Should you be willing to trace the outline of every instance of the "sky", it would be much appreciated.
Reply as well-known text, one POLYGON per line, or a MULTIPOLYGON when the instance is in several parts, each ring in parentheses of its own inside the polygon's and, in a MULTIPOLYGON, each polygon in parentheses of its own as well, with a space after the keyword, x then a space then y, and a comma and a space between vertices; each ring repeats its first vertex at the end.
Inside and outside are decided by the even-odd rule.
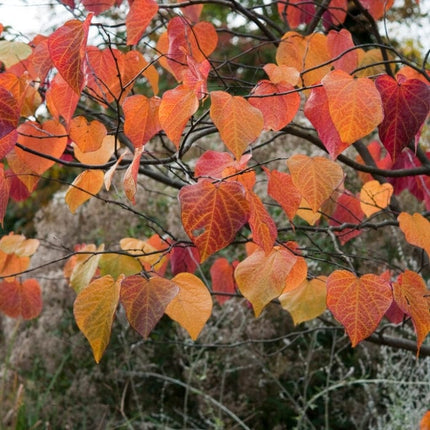
MULTIPOLYGON (((53 25, 57 26, 72 18, 65 8, 57 3, 53 0, 0 0, 0 23, 13 26, 15 30, 29 36, 39 33, 47 33, 47 28, 53 25), (55 5, 53 13, 49 5, 55 5)), ((410 37, 419 39, 422 46, 422 53, 430 49, 430 0, 420 0, 420 8, 423 13, 428 13, 427 17, 418 22, 396 22, 388 24, 389 34, 395 39, 401 39, 410 37)), ((396 4, 403 0, 395 0, 396 4)), ((385 31, 381 24, 381 32, 385 31)))

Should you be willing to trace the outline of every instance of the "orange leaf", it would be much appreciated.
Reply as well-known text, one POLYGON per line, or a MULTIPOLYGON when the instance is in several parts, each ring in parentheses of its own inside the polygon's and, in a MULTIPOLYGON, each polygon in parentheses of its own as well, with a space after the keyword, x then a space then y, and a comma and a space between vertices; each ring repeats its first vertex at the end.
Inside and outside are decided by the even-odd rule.
POLYGON ((71 212, 74 214, 78 207, 98 193, 103 185, 104 177, 104 172, 101 170, 86 170, 77 176, 67 191, 65 196, 65 200, 71 212))
POLYGON ((258 82, 256 86, 251 93, 251 97, 249 103, 261 111, 263 115, 265 129, 278 131, 290 123, 294 118, 300 106, 300 97, 298 93, 294 91, 293 86, 288 84, 275 84, 267 80, 263 80, 258 82), (289 94, 283 94, 281 93, 292 92, 289 94))
POLYGON ((138 275, 134 275, 125 278, 122 282, 121 287, 121 302, 124 307, 130 325, 142 336, 146 339, 163 315, 167 306, 175 297, 179 292, 179 287, 174 283, 166 279, 158 277, 154 277, 147 279, 138 275))
POLYGON ((158 11, 158 5, 156 1, 152 0, 134 0, 132 3, 126 19, 127 39, 127 45, 132 45, 137 44, 151 21, 158 11))
POLYGON ((52 80, 46 94, 46 103, 49 110, 54 119, 60 122, 60 117, 63 117, 66 123, 69 123, 75 111, 80 98, 67 83, 59 73, 52 80))
MULTIPOLYGON (((6 88, 0 87, 0 139, 4 138, 13 133, 16 129, 18 125, 19 117, 19 110, 17 102, 15 98, 6 88)), ((2 159, 12 148, 14 145, 6 147, 2 145, 0 149, 0 154, 2 159)), ((0 140, 2 144, 2 140, 0 140)))
POLYGON ((327 40, 326 36, 320 33, 314 33, 307 36, 303 36, 296 32, 290 31, 283 36, 276 53, 276 61, 279 66, 284 65, 295 68, 300 72, 310 69, 315 68, 315 69, 305 73, 302 77, 305 87, 320 81, 322 77, 326 75, 330 70, 331 66, 330 64, 324 66, 320 66, 331 59, 327 47, 327 40))
POLYGON ((288 311, 292 316, 294 324, 297 325, 302 322, 311 320, 317 317, 325 311, 326 307, 326 298, 327 292, 325 276, 321 278, 315 278, 309 281, 305 279, 302 284, 296 288, 283 293, 279 298, 282 308, 288 311))
POLYGON ((251 255, 241 262, 237 266, 234 274, 239 290, 252 304, 256 317, 259 316, 264 307, 272 300, 278 297, 284 288, 287 277, 296 261, 297 257, 284 247, 274 247, 268 256, 261 248, 254 251, 251 255))
POLYGON ((293 241, 289 241, 283 245, 292 252, 297 258, 297 259, 287 277, 284 288, 282 292, 285 293, 296 288, 304 282, 307 278, 308 269, 306 261, 300 254, 299 245, 293 241))
POLYGON ((391 197, 393 193, 393 187, 390 183, 386 183, 380 184, 377 180, 373 180, 365 183, 362 187, 360 194, 360 205, 363 212, 368 217, 384 209, 389 205, 391 197))
POLYGON ((95 280, 78 294, 75 300, 73 309, 75 320, 80 330, 90 343, 93 353, 95 361, 99 363, 108 344, 110 339, 112 325, 115 313, 119 300, 120 284, 123 277, 116 281, 109 275, 95 280))
POLYGON ((122 89, 122 96, 124 97, 128 92, 132 90, 133 83, 141 74, 145 77, 150 85, 154 94, 158 94, 159 88, 158 86, 159 76, 158 72, 154 65, 148 63, 140 52, 136 50, 130 50, 124 56, 124 63, 123 84, 126 88, 122 89))
POLYGON ((74 155, 77 160, 84 164, 95 166, 102 165, 106 164, 112 156, 115 150, 115 142, 116 144, 115 136, 111 135, 107 135, 103 140, 101 147, 98 150, 90 152, 82 152, 76 145, 74 148, 74 155))
POLYGON ((361 4, 366 8, 375 20, 378 20, 384 16, 389 9, 390 9, 394 2, 394 0, 362 0, 361 4))
POLYGON ((126 98, 122 106, 125 118, 124 125, 124 132, 131 141, 135 148, 142 146, 150 140, 154 135, 160 131, 161 127, 158 117, 158 112, 161 100, 157 97, 147 98, 143 95, 133 95, 133 96, 126 98))
POLYGON ((167 306, 165 312, 170 318, 178 322, 189 334, 192 339, 195 341, 212 313, 212 300, 211 295, 203 282, 193 274, 187 273, 180 273, 173 278, 172 282, 179 286, 179 292, 167 306))
POLYGON ((39 245, 39 240, 35 239, 27 239, 22 235, 15 234, 12 232, 7 235, 3 236, 0 241, 0 250, 8 254, 15 254, 20 257, 27 257, 33 255, 36 251, 39 245))
POLYGON ((161 127, 166 133, 169 138, 179 150, 179 146, 182 133, 188 121, 198 108, 198 99, 193 89, 188 88, 181 85, 174 89, 166 91, 163 95, 159 109, 159 119, 161 127))
POLYGON ((211 102, 210 115, 215 125, 220 133, 221 139, 234 155, 238 161, 248 145, 258 138, 263 129, 264 123, 263 117, 260 111, 254 107, 242 97, 238 96, 233 96, 223 91, 213 91, 211 94, 211 102))
POLYGON ((295 68, 284 65, 276 66, 278 65, 271 63, 267 63, 263 68, 267 74, 270 80, 274 84, 289 84, 293 86, 297 85, 300 79, 300 75, 299 71, 295 68))
POLYGON ((18 127, 18 143, 24 147, 41 154, 37 155, 26 151, 20 148, 16 147, 16 154, 31 170, 40 175, 54 165, 55 161, 44 157, 45 155, 59 159, 62 155, 67 145, 67 134, 64 128, 59 122, 52 120, 48 120, 41 125, 35 122, 29 121, 25 122, 18 127))
POLYGON ((401 274, 393 285, 394 300, 402 311, 411 317, 417 336, 417 355, 418 357, 420 348, 425 338, 430 331, 430 313, 429 304, 430 290, 428 290, 425 282, 419 274, 415 272, 407 270, 401 274))
POLYGON ((343 182, 344 176, 343 170, 338 164, 323 157, 311 157, 300 154, 295 154, 287 160, 287 164, 290 171, 293 183, 303 197, 309 204, 313 212, 317 212, 321 206, 343 182))
POLYGON ((339 134, 341 141, 347 143, 352 143, 367 135, 375 129, 381 122, 383 118, 383 113, 381 97, 373 81, 367 78, 354 78, 342 70, 335 70, 326 75, 321 81, 327 94, 330 115, 334 125, 339 134))
POLYGON ((251 229, 253 240, 259 246, 268 254, 272 249, 277 236, 277 228, 273 220, 260 199, 253 191, 246 191, 246 197, 250 207, 249 225, 251 229))
POLYGON ((40 313, 42 309, 42 299, 41 290, 38 282, 34 279, 28 279, 23 282, 16 280, 11 282, 3 281, 0 284, 0 311, 12 318, 17 318, 21 317, 25 320, 29 320, 37 317, 40 313))
POLYGON ((88 123, 85 117, 81 116, 73 118, 70 124, 69 133, 70 139, 76 143, 76 144, 82 152, 92 152, 97 150, 100 148, 107 133, 106 127, 101 122, 94 120, 88 123))
POLYGON ((269 171, 268 169, 263 167, 264 170, 268 177, 268 194, 279 203, 284 211, 287 215, 290 221, 293 219, 299 207, 301 200, 301 194, 294 185, 290 175, 276 170, 269 171))
POLYGON ((427 252, 428 256, 430 256, 430 222, 425 218, 421 214, 417 213, 410 215, 402 211, 398 217, 399 226, 402 231, 405 235, 407 242, 415 246, 422 248, 427 252))
POLYGON ((246 199, 243 186, 236 182, 222 182, 215 184, 208 180, 204 179, 195 184, 183 187, 180 191, 179 196, 182 213, 182 222, 185 230, 200 252, 201 262, 205 261, 212 254, 228 245, 234 238, 237 232, 245 223, 248 219, 249 213, 249 205, 246 199))
POLYGON ((135 195, 137 190, 137 178, 139 171, 140 162, 143 151, 143 147, 137 147, 134 153, 133 159, 131 163, 127 169, 124 175, 123 181, 123 185, 125 193, 128 199, 134 204, 136 203, 135 199, 135 195))
POLYGON ((89 14, 84 22, 77 20, 72 20, 67 22, 48 37, 48 46, 52 62, 64 79, 76 94, 80 94, 84 86, 85 80, 84 70, 85 52, 90 22, 93 14, 89 14))
POLYGON ((420 422, 420 426, 419 430, 430 430, 430 410, 428 410, 424 415, 421 420, 420 422))
POLYGON ((4 227, 4 217, 6 213, 7 206, 9 199, 10 193, 9 195, 10 189, 10 182, 5 176, 3 164, 0 163, 0 223, 3 229, 4 227))
POLYGON ((215 295, 216 299, 221 306, 232 297, 228 295, 235 293, 234 267, 227 259, 222 257, 215 260, 211 267, 210 272, 212 283, 212 290, 215 295), (223 293, 228 293, 225 295, 221 294, 223 293))
POLYGON ((343 270, 339 270, 332 273, 327 280, 327 306, 334 316, 345 328, 353 347, 361 341, 372 334, 376 329, 385 313, 391 305, 393 298, 391 288, 389 283, 384 277, 371 274, 367 274, 357 278, 353 273, 343 270))

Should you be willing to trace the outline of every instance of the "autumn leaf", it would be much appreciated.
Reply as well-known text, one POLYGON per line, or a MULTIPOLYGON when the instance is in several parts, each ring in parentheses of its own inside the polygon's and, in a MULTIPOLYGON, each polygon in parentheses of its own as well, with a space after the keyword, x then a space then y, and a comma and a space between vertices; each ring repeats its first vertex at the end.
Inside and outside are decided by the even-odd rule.
POLYGON ((283 35, 276 53, 276 61, 279 66, 283 65, 296 68, 299 72, 303 72, 302 77, 305 87, 320 81, 330 70, 331 66, 329 64, 321 65, 326 63, 331 59, 327 47, 327 37, 320 33, 315 33, 305 36, 293 31, 290 31, 283 35))
POLYGON ((293 86, 297 85, 300 79, 300 73, 296 68, 284 65, 279 66, 272 63, 267 63, 263 68, 270 80, 274 84, 282 84, 284 85, 289 84, 293 86))
POLYGON ((33 279, 28 279, 21 282, 17 280, 0 282, 0 311, 12 318, 17 318, 21 317, 25 320, 29 320, 38 317, 42 309, 42 298, 41 289, 37 280, 33 279))
POLYGON ((399 225, 400 230, 404 233, 407 241, 411 244, 418 247, 422 248, 426 251, 428 256, 430 256, 430 222, 420 214, 418 213, 411 215, 405 212, 401 212, 397 219, 398 219, 399 225))
POLYGON ((98 265, 100 269, 100 276, 111 275, 115 280, 122 274, 126 276, 134 275, 138 273, 142 270, 142 266, 136 258, 127 255, 123 255, 118 253, 107 253, 101 255, 98 265))
POLYGON ((122 282, 120 298, 130 324, 138 333, 146 339, 163 315, 167 306, 179 292, 179 287, 174 283, 166 279, 159 277, 154 277, 147 279, 138 275, 134 275, 125 278, 122 282))
POLYGON ((308 269, 306 261, 301 255, 300 247, 297 242, 291 241, 286 242, 282 245, 296 256, 296 261, 292 267, 286 279, 282 294, 296 288, 304 282, 307 278, 308 269))
POLYGON ((82 116, 77 116, 70 121, 69 133, 70 139, 76 143, 76 144, 82 152, 92 152, 98 150, 101 146, 107 134, 106 128, 104 124, 96 120, 89 122, 87 122, 86 118, 82 116))
MULTIPOLYGON (((101 244, 98 248, 91 243, 80 248, 78 254, 74 260, 68 260, 73 262, 73 267, 70 268, 70 284, 76 293, 78 293, 89 285, 96 273, 101 256, 104 249, 104 244, 101 244)), ((65 271, 69 269, 66 264, 65 271)))
POLYGON ((342 183, 344 178, 344 174, 342 169, 338 164, 323 157, 316 156, 312 157, 300 154, 295 154, 287 160, 287 164, 290 171, 293 183, 303 197, 309 203, 310 207, 315 214, 321 206, 333 193, 342 183), (324 171, 324 175, 320 174, 324 171))
MULTIPOLYGON (((339 226, 345 223, 359 225, 365 216, 365 215, 361 207, 361 203, 359 198, 348 193, 344 192, 338 196, 336 203, 336 207, 329 220, 329 224, 333 226, 339 226)), ((357 236, 361 234, 361 230, 357 228, 352 228, 348 227, 341 230, 335 230, 334 232, 342 245, 357 236)))
POLYGON ((113 6, 115 2, 115 0, 82 0, 83 5, 88 11, 93 12, 96 16, 107 10, 113 6))
POLYGON ((10 181, 6 178, 4 170, 3 164, 0 163, 0 223, 3 229, 4 227, 4 218, 6 213, 7 205, 9 200, 10 192, 10 181))
POLYGON ((227 147, 234 155, 237 161, 241 156, 248 146, 259 137, 263 129, 264 123, 263 117, 259 109, 254 107, 242 97, 238 96, 233 96, 223 91, 213 91, 211 94, 211 102, 210 115, 215 125, 220 133, 221 138, 227 147))
POLYGON ((347 29, 342 29, 339 31, 332 30, 328 33, 327 40, 327 47, 330 54, 333 58, 340 57, 332 63, 334 67, 336 69, 342 70, 347 73, 350 73, 357 68, 358 62, 358 54, 356 49, 354 49, 354 44, 351 33, 347 29))
POLYGON ((40 244, 39 240, 35 239, 26 239, 25 235, 16 234, 12 232, 8 235, 4 235, 0 240, 0 250, 8 254, 15 254, 20 257, 28 257, 33 255, 36 251, 40 244))
POLYGON ((261 111, 263 115, 264 123, 264 129, 278 131, 290 123, 294 118, 300 107, 300 97, 298 93, 294 92, 294 86, 287 84, 275 84, 267 80, 263 80, 258 82, 256 86, 252 91, 249 99, 249 103, 261 111))
POLYGON ((159 108, 159 120, 161 127, 166 133, 169 138, 175 145, 178 149, 183 131, 188 121, 198 108, 198 99, 194 91, 182 85, 180 85, 174 89, 166 91, 163 95, 159 108))
POLYGON ((234 274, 239 290, 249 301, 252 305, 254 310, 255 316, 258 317, 265 306, 280 295, 285 285, 286 279, 297 259, 297 257, 287 249, 282 247, 275 247, 267 256, 265 251, 259 248, 243 261, 239 263, 235 270, 234 274))
POLYGON ((312 19, 315 13, 315 5, 306 1, 302 0, 284 0, 282 1, 277 1, 277 5, 278 11, 282 19, 289 24, 290 28, 295 29, 301 24, 308 24, 312 19))
POLYGON ((427 288, 426 284, 422 277, 417 273, 409 270, 407 270, 398 276, 397 281, 393 283, 393 290, 394 300, 402 311, 411 317, 417 336, 417 355, 418 357, 420 348, 425 338, 430 331, 430 315, 429 302, 430 292, 427 288))
POLYGON ((342 70, 336 70, 327 74, 321 81, 327 94, 330 116, 342 142, 350 144, 369 134, 377 126, 383 121, 383 112, 381 98, 377 89, 373 81, 367 78, 354 78, 342 70))
POLYGON ((90 343, 93 353, 95 361, 99 363, 109 342, 110 338, 112 325, 115 313, 119 300, 120 286, 122 277, 116 281, 108 275, 95 280, 78 294, 74 303, 73 309, 75 320, 80 330, 90 343))
POLYGON ((136 148, 143 146, 156 134, 161 130, 161 127, 158 116, 158 112, 161 101, 157 96, 149 99, 143 95, 133 95, 133 96, 126 98, 122 106, 124 113, 124 132, 136 148))
POLYGON ((376 329, 385 313, 391 305, 393 298, 391 288, 389 283, 384 277, 371 274, 366 274, 359 278, 352 273, 345 270, 336 270, 327 278, 327 306, 334 316, 345 328, 353 347, 373 333, 376 329))
POLYGON ((17 102, 11 93, 6 89, 0 86, 0 158, 2 158, 15 146, 16 133, 16 129, 18 125, 19 117, 19 110, 17 102))
POLYGON ((67 83, 73 90, 76 94, 80 94, 85 84, 84 64, 85 52, 89 28, 92 17, 92 14, 89 14, 84 22, 77 20, 72 20, 67 22, 48 37, 48 46, 51 58, 54 65, 67 83))
POLYGON ((267 168, 263 168, 268 178, 268 195, 270 196, 279 203, 284 211, 287 215, 290 221, 293 219, 299 207, 301 200, 301 194, 294 185, 290 175, 276 170, 269 171, 267 168))
POLYGON ((0 40, 0 60, 6 68, 9 68, 15 64, 20 62, 24 60, 30 56, 32 52, 32 48, 27 43, 16 41, 4 40, 0 40))
POLYGON ((56 161, 43 156, 53 157, 57 159, 61 157, 67 145, 67 134, 62 124, 54 120, 47 120, 41 125, 32 121, 28 121, 21 124, 18 128, 18 143, 29 150, 37 152, 40 156, 17 147, 15 151, 20 160, 34 172, 40 175, 54 165, 56 161))
POLYGON ((134 204, 136 203, 135 197, 137 190, 137 179, 139 171, 141 157, 143 153, 143 147, 137 147, 134 153, 132 162, 131 162, 124 175, 123 182, 123 187, 126 195, 129 200, 134 204))
POLYGON ((351 144, 343 142, 331 118, 329 109, 328 98, 325 89, 321 87, 312 88, 312 89, 304 107, 304 113, 316 130, 319 137, 330 155, 331 159, 336 159, 339 154, 351 144))
POLYGON ((235 281, 234 276, 234 267, 225 257, 220 257, 215 260, 211 267, 210 272, 212 284, 212 290, 215 295, 215 297, 219 304, 222 305, 231 298, 231 295, 235 293, 236 289, 235 281))
POLYGON ((76 145, 74 148, 74 155, 77 160, 84 164, 95 166, 102 166, 108 162, 112 156, 115 150, 116 143, 115 136, 111 135, 107 135, 103 140, 101 147, 95 151, 87 152, 82 152, 76 145))
POLYGON ((49 111, 54 119, 60 121, 61 116, 68 125, 75 111, 79 101, 79 97, 62 77, 59 73, 52 80, 49 87, 46 92, 46 103, 49 111))
POLYGON ((98 193, 103 185, 104 179, 104 172, 101 170, 86 170, 76 177, 75 179, 68 189, 65 196, 65 200, 72 214, 75 213, 78 207, 98 193))
POLYGON ((297 325, 303 322, 311 320, 317 317, 325 311, 326 307, 326 297, 327 293, 325 277, 311 279, 309 280, 304 280, 302 284, 297 287, 282 294, 279 298, 282 308, 288 311, 292 316, 294 324, 297 325))
POLYGON ((379 135, 382 143, 390 154, 393 161, 395 161, 399 153, 412 142, 415 136, 428 115, 430 108, 430 88, 422 81, 415 79, 401 79, 397 81, 393 78, 387 75, 382 75, 375 80, 375 84, 381 96, 384 113, 384 118, 382 122, 379 126, 379 135))
POLYGON ((253 191, 246 191, 246 198, 249 204, 249 224, 252 233, 253 241, 263 249, 267 254, 271 251, 278 234, 276 226, 272 218, 259 197, 253 191))
POLYGON ((178 322, 189 334, 192 339, 196 340, 212 313, 212 297, 204 283, 194 275, 190 273, 178 273, 171 281, 179 287, 179 292, 167 306, 165 312, 170 318, 178 322))
POLYGON ((134 0, 132 3, 126 19, 127 41, 127 45, 133 45, 137 44, 151 21, 158 11, 158 5, 156 1, 152 0, 134 0))
POLYGON ((198 266, 200 261, 200 257, 197 248, 188 246, 185 247, 181 246, 174 246, 170 254, 170 261, 171 271, 174 276, 180 273, 185 272, 194 273, 198 266))
POLYGON ((383 17, 386 13, 392 6, 394 2, 394 0, 362 0, 361 3, 364 8, 366 8, 376 21, 383 17))
POLYGON ((204 179, 193 185, 183 187, 179 193, 182 215, 182 222, 185 230, 200 252, 201 262, 205 261, 212 254, 228 245, 234 238, 239 229, 245 224, 249 216, 249 205, 246 199, 243 186, 236 182, 222 182, 214 184, 209 180, 204 179))
POLYGON ((389 205, 391 197, 393 193, 393 186, 389 183, 384 183, 382 184, 375 180, 364 183, 362 187, 360 194, 360 205, 363 212, 368 217, 384 209, 389 205))

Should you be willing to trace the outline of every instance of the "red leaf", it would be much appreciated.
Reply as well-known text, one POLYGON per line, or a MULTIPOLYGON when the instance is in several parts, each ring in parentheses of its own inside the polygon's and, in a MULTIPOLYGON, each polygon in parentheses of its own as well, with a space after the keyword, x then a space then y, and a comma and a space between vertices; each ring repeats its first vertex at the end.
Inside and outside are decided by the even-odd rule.
POLYGON ((167 306, 179 292, 178 286, 169 280, 158 277, 154 277, 147 279, 138 275, 134 275, 125 278, 121 284, 121 290, 120 299, 126 313, 128 321, 133 328, 146 339, 163 315, 167 306))
POLYGON ((273 130, 278 131, 290 123, 297 113, 300 106, 300 97, 298 93, 294 92, 294 86, 287 84, 275 84, 267 80, 261 80, 251 93, 250 104, 258 109, 262 112, 264 121, 264 128, 267 130, 273 130), (277 94, 268 98, 267 95, 277 94), (292 92, 289 94, 280 95, 287 92, 292 92), (260 96, 267 96, 265 97, 258 97, 260 96))
MULTIPOLYGON (((340 194, 336 202, 336 206, 335 210, 331 216, 329 221, 329 225, 338 226, 345 223, 359 225, 364 218, 364 213, 361 208, 360 200, 355 196, 345 193, 340 194)), ((339 238, 341 244, 343 245, 353 238, 361 234, 360 229, 346 228, 339 231, 335 231, 335 235, 339 238)))
POLYGON ((333 30, 330 31, 327 37, 327 45, 330 55, 334 58, 340 56, 340 58, 333 62, 334 68, 342 70, 348 73, 350 73, 357 68, 358 62, 358 53, 356 49, 354 49, 354 44, 351 33, 347 29, 343 29, 338 32, 333 30), (347 50, 351 50, 345 54, 344 54, 347 50))
MULTIPOLYGON (((19 119, 19 111, 16 99, 13 96, 6 88, 0 87, 0 139, 4 138, 4 137, 13 132, 17 128, 19 119)), ((5 154, 0 157, 3 158, 5 154)))
POLYGON ((5 175, 4 166, 0 162, 0 223, 3 228, 4 226, 4 218, 9 198, 10 185, 10 181, 8 179, 5 175))
POLYGON ((382 75, 376 79, 375 84, 381 96, 384 112, 384 118, 379 127, 379 135, 383 144, 384 145, 394 161, 399 154, 412 140, 419 130, 426 118, 430 110, 430 88, 423 82, 416 79, 403 80, 398 82, 394 79, 387 75, 382 75))
POLYGON ((48 46, 52 61, 55 66, 64 79, 76 94, 80 94, 85 84, 84 64, 85 52, 87 42, 88 32, 92 14, 89 14, 84 22, 73 20, 67 22, 56 30, 48 39, 48 46))
POLYGON ((339 154, 351 144, 349 144, 341 141, 339 134, 334 125, 330 115, 327 94, 323 87, 315 87, 317 88, 312 88, 311 93, 305 104, 304 113, 315 128, 319 137, 330 155, 331 159, 336 159, 339 154))
POLYGON ((268 254, 272 249, 277 236, 277 227, 258 196, 253 191, 247 191, 246 196, 250 209, 249 224, 251 229, 253 241, 263 249, 268 254))
POLYGON ((158 112, 161 100, 157 97, 147 98, 143 95, 133 95, 133 96, 126 98, 123 104, 123 109, 125 118, 124 125, 124 132, 136 148, 141 147, 151 139, 156 134, 160 131, 161 127, 158 116, 158 112))
POLYGON ((127 39, 127 45, 132 45, 137 44, 151 21, 158 11, 158 5, 156 1, 152 0, 134 0, 131 6, 126 19, 127 39))
POLYGON ((107 10, 113 6, 115 2, 115 0, 82 0, 83 5, 88 11, 92 12, 96 15, 98 15, 107 10))
POLYGON ((194 273, 200 262, 200 257, 197 248, 188 246, 189 247, 175 246, 170 254, 170 259, 171 271, 173 275, 184 272, 194 273))
POLYGON ((430 317, 429 302, 430 292, 427 288, 426 283, 418 273, 408 270, 398 276, 397 281, 393 285, 394 300, 402 311, 411 317, 417 336, 417 355, 419 354, 419 350, 425 338, 430 331, 430 317))
POLYGON ((343 270, 337 270, 330 275, 327 280, 327 306, 334 316, 345 328, 353 347, 361 341, 372 334, 376 329, 380 321, 392 303, 393 298, 391 288, 389 283, 384 277, 371 274, 367 274, 357 278, 353 273, 343 270))
POLYGON ((277 2, 278 11, 282 19, 289 24, 290 28, 295 29, 301 24, 308 24, 312 19, 315 14, 315 5, 307 0, 282 0, 277 2))
POLYGON ((228 294, 234 294, 236 290, 236 284, 234 278, 234 268, 232 264, 225 258, 219 258, 214 261, 211 267, 210 272, 212 283, 212 290, 215 295, 216 299, 221 306, 232 297, 228 294), (220 294, 218 293, 226 293, 226 295, 220 294))
POLYGON ((202 180, 196 184, 183 187, 179 194, 182 213, 182 222, 185 230, 199 250, 202 263, 212 254, 228 245, 234 238, 237 232, 246 222, 249 216, 249 205, 246 199, 243 186, 236 182, 223 182, 215 184, 208 180, 202 180))
POLYGON ((21 317, 26 320, 36 318, 40 313, 42 309, 42 298, 40 286, 35 279, 27 279, 22 283, 17 280, 10 282, 4 281, 0 283, 0 310, 10 317, 15 318, 21 317))

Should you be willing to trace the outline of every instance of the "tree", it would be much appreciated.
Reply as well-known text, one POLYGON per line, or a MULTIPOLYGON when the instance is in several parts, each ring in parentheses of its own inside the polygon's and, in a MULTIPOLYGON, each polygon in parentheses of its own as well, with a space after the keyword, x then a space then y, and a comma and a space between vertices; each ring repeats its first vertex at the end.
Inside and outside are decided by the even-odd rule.
MULTIPOLYGON (((4 66, 0 78, 0 155, 3 160, 0 177, 0 219, 4 221, 9 200, 22 201, 32 196, 42 179, 69 184, 64 200, 74 214, 89 199, 99 198, 122 207, 126 216, 141 217, 148 237, 124 237, 118 245, 78 244, 51 263, 66 262, 64 272, 77 296, 73 307, 77 325, 89 341, 96 361, 100 361, 108 344, 117 306, 124 307, 130 325, 146 339, 165 313, 180 324, 195 341, 211 315, 214 296, 220 304, 238 295, 248 299, 257 317, 273 300, 289 312, 296 324, 319 317, 326 309, 344 326, 353 346, 366 339, 430 354, 423 342, 430 330, 429 292, 426 285, 430 250, 430 196, 427 119, 430 108, 430 79, 425 59, 419 62, 406 56, 379 32, 377 22, 387 14, 392 3, 354 0, 352 9, 345 0, 322 2, 279 2, 193 1, 162 3, 151 0, 68 1, 61 1, 73 17, 48 36, 37 35, 31 42, 5 39, 0 42, 0 59, 4 66), (133 207, 143 177, 149 177, 177 192, 182 225, 188 237, 181 237, 169 229, 161 213, 157 219, 133 207), (408 340, 388 337, 378 330, 384 317, 393 323, 412 323, 417 335, 416 347, 408 340), (108 191, 119 176, 128 204, 99 195, 103 187, 108 191), (393 234, 398 243, 389 252, 375 250, 375 241, 385 248, 393 234), (287 149, 285 139, 294 136, 301 143, 292 151, 287 149), (53 166, 61 166, 62 178, 51 174, 53 166), (367 30, 365 44, 356 23, 367 30), (196 276, 197 266, 206 277, 196 276), (87 38, 91 28, 98 34, 87 38)), ((29 263, 40 242, 8 230, 0 241, 0 310, 12 318, 36 318, 42 310, 41 289, 29 263)))

